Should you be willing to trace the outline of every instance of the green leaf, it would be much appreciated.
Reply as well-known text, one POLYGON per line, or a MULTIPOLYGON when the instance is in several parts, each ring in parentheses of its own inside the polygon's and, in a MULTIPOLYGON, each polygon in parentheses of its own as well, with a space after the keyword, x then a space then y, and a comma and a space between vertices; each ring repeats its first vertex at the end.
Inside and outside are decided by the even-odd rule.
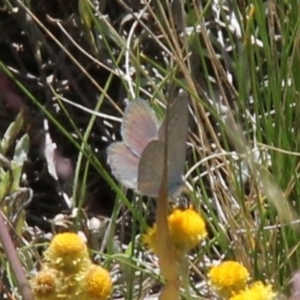
POLYGON ((12 122, 6 131, 1 141, 1 143, 0 145, 2 154, 5 155, 11 146, 15 141, 17 136, 22 128, 24 119, 23 117, 23 113, 21 111, 16 118, 14 122, 12 122))
POLYGON ((79 11, 82 22, 86 25, 89 30, 91 29, 92 21, 93 21, 92 18, 93 13, 90 5, 88 1, 86 0, 79 0, 79 11))
POLYGON ((20 180, 22 175, 23 165, 18 165, 13 162, 12 161, 13 167, 12 173, 13 175, 13 183, 11 188, 11 192, 14 192, 18 190, 20 186, 20 180))
POLYGON ((4 197, 8 195, 10 192, 11 186, 12 186, 11 182, 12 178, 11 178, 10 173, 9 171, 5 172, 3 169, 0 169, 0 174, 1 172, 0 179, 1 179, 0 186, 0 202, 2 201, 4 197))
POLYGON ((11 191, 16 191, 19 187, 19 185, 22 173, 24 162, 26 161, 29 149, 29 137, 26 133, 17 143, 12 163, 13 183, 11 191))
POLYGON ((13 162, 20 166, 23 166, 24 162, 26 161, 29 149, 29 138, 28 134, 26 134, 22 136, 22 137, 17 143, 15 150, 14 156, 13 158, 13 162))

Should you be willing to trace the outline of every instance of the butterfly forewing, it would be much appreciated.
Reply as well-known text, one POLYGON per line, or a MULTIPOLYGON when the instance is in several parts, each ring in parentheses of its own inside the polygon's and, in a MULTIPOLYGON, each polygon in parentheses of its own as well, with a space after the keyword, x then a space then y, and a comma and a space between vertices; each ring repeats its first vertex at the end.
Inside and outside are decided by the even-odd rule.
MULTIPOLYGON (((168 151, 168 182, 169 194, 172 194, 179 189, 182 184, 182 177, 184 169, 186 154, 186 144, 188 132, 188 95, 185 93, 181 93, 173 102, 170 107, 169 116, 168 133, 167 137, 168 151)), ((160 140, 165 140, 166 118, 159 130, 159 136, 160 140)))
POLYGON ((142 156, 141 155, 148 142, 158 137, 158 122, 156 117, 154 113, 147 102, 141 99, 137 99, 137 100, 130 102, 125 109, 121 132, 122 132, 123 141, 132 152, 138 156, 142 156))
POLYGON ((153 140, 147 145, 143 152, 139 162, 138 171, 138 191, 144 195, 157 197, 162 178, 163 169, 164 147, 164 142, 160 140, 153 140))
POLYGON ((139 158, 133 154, 127 146, 122 142, 115 142, 108 147, 107 152, 108 158, 108 162, 111 168, 113 174, 118 181, 124 186, 128 188, 135 189, 137 188, 137 180, 138 170, 139 158))

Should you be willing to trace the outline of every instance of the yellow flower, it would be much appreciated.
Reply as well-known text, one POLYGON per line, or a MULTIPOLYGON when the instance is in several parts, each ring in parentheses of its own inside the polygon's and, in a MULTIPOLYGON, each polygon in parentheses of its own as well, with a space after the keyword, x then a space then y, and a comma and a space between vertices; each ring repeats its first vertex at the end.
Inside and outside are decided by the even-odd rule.
POLYGON ((90 263, 88 250, 86 245, 82 239, 78 235, 74 233, 62 233, 55 236, 50 244, 49 248, 45 252, 45 256, 50 266, 66 273, 72 273, 77 272, 86 267, 90 263))
POLYGON ((151 249, 152 249, 153 252, 157 254, 158 249, 157 246, 156 238, 157 226, 158 225, 154 224, 153 227, 148 228, 147 233, 142 236, 142 239, 143 243, 151 249))
POLYGON ((177 209, 169 216, 168 221, 170 233, 171 238, 174 242, 176 248, 186 252, 192 249, 198 245, 200 241, 202 241, 207 235, 205 224, 203 220, 197 212, 192 209, 182 210, 177 209))
POLYGON ((100 300, 104 300, 108 298, 111 293, 112 287, 112 283, 111 278, 109 272, 105 269, 99 266, 95 265, 91 265, 84 275, 82 280, 81 292, 78 298, 79 299, 100 300))
POLYGON ((230 298, 230 300, 271 300, 275 299, 276 295, 276 294, 273 290, 271 285, 264 285, 262 282, 258 281, 259 282, 254 282, 251 287, 250 287, 236 295, 230 298))
MULTIPOLYGON (((197 212, 190 208, 186 210, 175 209, 172 213, 168 218, 168 225, 170 237, 171 241, 174 243, 177 254, 178 257, 192 249, 200 243, 207 235, 205 224, 202 218, 197 212)), ((148 229, 147 233, 143 235, 143 241, 153 252, 157 254, 157 240, 156 236, 157 232, 157 226, 155 223, 153 227, 148 229)))
POLYGON ((208 274, 208 276, 210 283, 215 289, 218 294, 223 297, 227 298, 233 295, 246 288, 247 281, 249 280, 249 273, 247 269, 242 265, 237 262, 233 261, 226 261, 216 266, 212 267, 208 274))
POLYGON ((57 291, 57 271, 53 269, 47 269, 40 271, 31 281, 32 291, 33 289, 34 294, 37 299, 55 299, 55 295, 57 291))

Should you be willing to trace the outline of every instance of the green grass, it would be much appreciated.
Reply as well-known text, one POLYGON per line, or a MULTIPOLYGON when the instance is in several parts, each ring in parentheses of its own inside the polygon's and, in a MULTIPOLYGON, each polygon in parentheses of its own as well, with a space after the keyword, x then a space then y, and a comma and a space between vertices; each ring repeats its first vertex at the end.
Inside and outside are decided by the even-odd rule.
MULTIPOLYGON (((105 253, 100 253, 108 269, 122 277, 114 284, 115 293, 126 299, 142 299, 146 296, 157 281, 157 268, 150 259, 150 254, 140 245, 139 234, 146 229, 146 207, 136 195, 128 197, 123 188, 115 182, 89 142, 95 131, 97 118, 122 117, 122 110, 110 95, 115 79, 119 82, 128 98, 133 99, 138 96, 148 99, 160 118, 165 115, 160 103, 165 103, 171 96, 173 90, 181 88, 189 93, 194 114, 191 118, 186 167, 187 178, 186 193, 189 202, 201 213, 211 233, 204 246, 200 246, 187 257, 191 273, 197 282, 189 281, 192 299, 213 299, 212 295, 203 288, 198 288, 207 281, 206 273, 213 261, 229 259, 241 262, 248 268, 253 279, 272 283, 275 289, 288 297, 290 288, 289 281, 299 265, 299 226, 297 222, 300 210, 299 159, 300 152, 298 131, 300 111, 299 96, 300 85, 299 74, 299 1, 269 1, 268 5, 258 1, 232 1, 231 11, 235 11, 241 34, 240 38, 225 19, 229 15, 227 11, 222 11, 223 24, 222 31, 227 46, 233 48, 229 55, 218 40, 218 26, 212 32, 205 23, 212 20, 212 1, 208 1, 205 7, 195 9, 193 1, 187 1, 187 19, 182 17, 179 9, 164 7, 159 0, 143 6, 140 21, 136 15, 123 15, 123 28, 118 28, 109 17, 96 13, 96 8, 89 1, 81 1, 80 13, 75 12, 85 47, 70 37, 61 24, 55 25, 63 37, 64 42, 72 44, 71 52, 45 27, 34 13, 35 8, 25 1, 3 1, 9 11, 18 3, 21 11, 27 10, 33 21, 29 24, 21 24, 28 39, 32 42, 46 37, 61 50, 76 69, 99 93, 98 101, 88 108, 96 113, 89 116, 89 121, 80 130, 70 105, 49 85, 44 87, 52 96, 68 123, 68 129, 56 117, 54 113, 43 106, 40 101, 9 67, 5 61, 0 61, 0 69, 12 78, 20 89, 75 147, 79 151, 73 184, 72 207, 82 207, 89 182, 88 175, 90 170, 96 170, 99 176, 103 177, 115 193, 115 206, 108 222, 106 234, 101 249, 106 249, 105 253), (122 244, 116 224, 121 225, 120 214, 131 214, 130 241, 122 244), (86 68, 87 64, 97 65, 109 72, 104 84, 100 84, 86 68), (173 24, 179 21, 189 25, 189 33, 177 33, 173 24), (110 113, 103 113, 105 105, 111 106, 110 113), (177 16, 172 21, 168 15, 177 16), (97 117, 97 112, 105 114, 97 117)), ((85 221, 79 214, 68 228, 81 230, 85 221)), ((36 56, 36 64, 40 67, 44 61, 36 56)), ((34 245, 21 251, 36 251, 34 245)), ((2 268, 8 268, 5 259, 1 259, 2 268)), ((36 252, 31 259, 40 256, 36 252)), ((125 0, 122 7, 126 11, 125 0)), ((41 47, 36 43, 35 50, 41 47)))

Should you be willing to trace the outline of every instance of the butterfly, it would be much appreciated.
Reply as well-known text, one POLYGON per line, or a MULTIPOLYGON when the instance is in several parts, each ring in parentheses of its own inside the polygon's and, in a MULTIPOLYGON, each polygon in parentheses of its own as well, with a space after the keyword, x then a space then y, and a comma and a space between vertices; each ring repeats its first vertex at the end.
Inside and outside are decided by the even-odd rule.
MULTIPOLYGON (((139 98, 128 104, 125 110, 121 128, 122 142, 114 142, 107 148, 108 162, 114 176, 121 184, 127 188, 134 189, 140 194, 155 197, 159 196, 158 195, 163 173, 165 140, 166 132, 166 120, 160 125, 155 114, 146 100, 139 98)), ((168 159, 168 194, 171 196, 177 194, 180 190, 183 184, 182 176, 184 169, 186 153, 186 144, 188 132, 188 97, 186 93, 180 93, 178 97, 171 103, 169 113, 169 119, 167 139, 168 159)))

